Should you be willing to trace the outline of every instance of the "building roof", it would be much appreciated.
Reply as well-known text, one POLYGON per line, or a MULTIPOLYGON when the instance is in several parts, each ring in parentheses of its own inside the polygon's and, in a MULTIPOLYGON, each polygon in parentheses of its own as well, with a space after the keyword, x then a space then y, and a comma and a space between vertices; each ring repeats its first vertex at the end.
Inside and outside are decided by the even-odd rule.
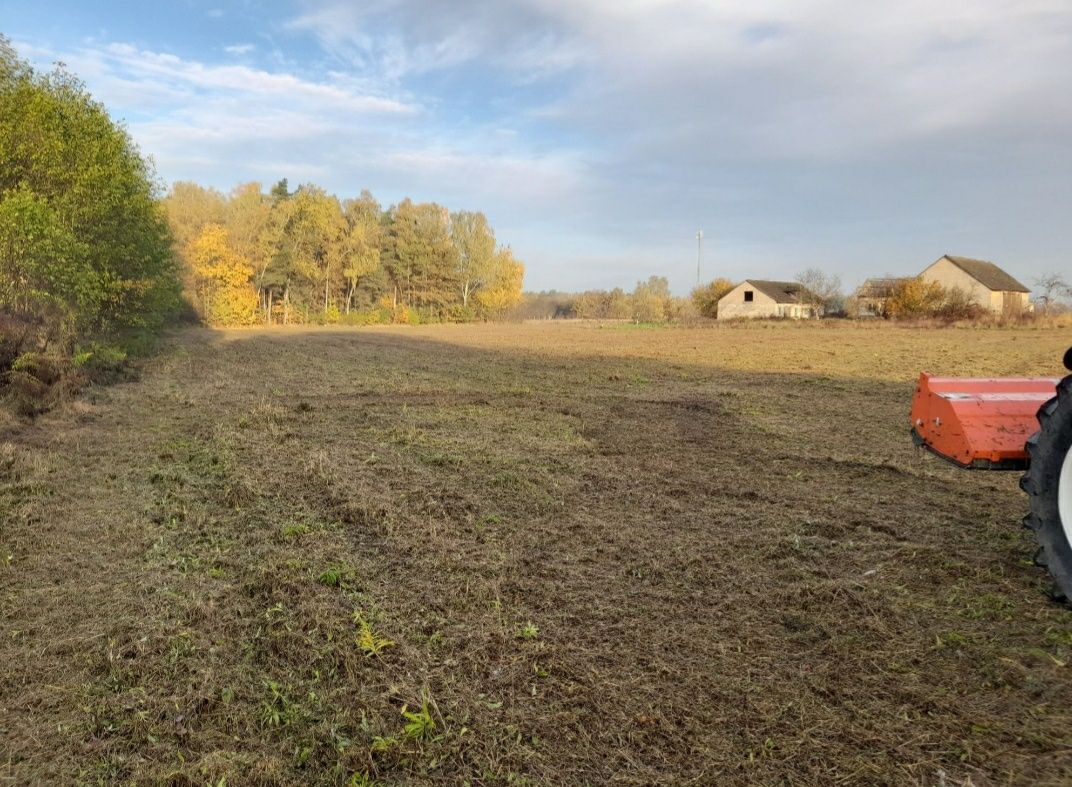
POLYGON ((947 259, 985 287, 995 292, 1008 291, 1028 293, 1030 290, 992 262, 946 254, 942 259, 947 259))
POLYGON ((808 292, 801 284, 794 282, 782 282, 750 279, 743 282, 751 285, 778 303, 801 303, 801 295, 808 292))
POLYGON ((887 298, 891 296, 895 288, 902 283, 911 279, 903 277, 886 277, 882 278, 871 278, 864 281, 856 291, 856 296, 864 298, 887 298))

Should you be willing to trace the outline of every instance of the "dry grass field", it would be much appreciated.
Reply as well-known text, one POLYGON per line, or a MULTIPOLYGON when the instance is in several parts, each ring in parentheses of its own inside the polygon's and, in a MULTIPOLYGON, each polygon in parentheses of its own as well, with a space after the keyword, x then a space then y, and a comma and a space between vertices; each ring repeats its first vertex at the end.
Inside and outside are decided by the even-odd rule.
POLYGON ((0 463, 0 783, 584 785, 611 784, 946 785, 1069 784, 1072 775, 1072 613, 1051 603, 1020 519, 1027 507, 1014 474, 968 474, 915 451, 907 435, 907 412, 915 374, 1057 374, 1068 331, 904 329, 886 326, 770 325, 699 329, 535 324, 182 333, 132 382, 91 390, 83 399, 6 435, 0 463))

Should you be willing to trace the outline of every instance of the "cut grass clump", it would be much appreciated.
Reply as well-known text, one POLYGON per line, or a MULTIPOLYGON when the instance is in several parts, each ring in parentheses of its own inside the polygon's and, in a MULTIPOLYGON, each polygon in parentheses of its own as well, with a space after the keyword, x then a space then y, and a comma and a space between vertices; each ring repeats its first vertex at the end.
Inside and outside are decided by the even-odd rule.
POLYGON ((279 536, 282 541, 294 541, 313 532, 309 525, 302 523, 291 523, 281 527, 279 531, 279 536))
POLYGON ((7 371, 0 376, 0 396, 12 412, 21 417, 32 417, 45 413, 73 395, 87 383, 88 377, 83 371, 73 366, 68 358, 30 352, 18 356, 7 371))

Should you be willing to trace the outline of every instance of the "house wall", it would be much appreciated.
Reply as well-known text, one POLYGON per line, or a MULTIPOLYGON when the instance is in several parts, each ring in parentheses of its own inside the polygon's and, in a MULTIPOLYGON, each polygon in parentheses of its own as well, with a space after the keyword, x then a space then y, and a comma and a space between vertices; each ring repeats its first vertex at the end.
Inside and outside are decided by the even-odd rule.
POLYGON ((721 298, 718 303, 717 319, 769 317, 777 316, 777 302, 762 292, 756 289, 746 281, 736 287, 721 298), (753 291, 755 300, 746 303, 743 296, 746 291, 753 291))
POLYGON ((927 268, 920 274, 920 278, 927 282, 936 282, 946 289, 957 288, 968 294, 974 303, 985 309, 993 309, 992 292, 949 260, 942 258, 927 268))
POLYGON ((779 304, 776 316, 797 319, 809 319, 815 317, 816 308, 807 304, 779 304))
POLYGON ((992 307, 995 312, 1018 314, 1031 311, 1032 309, 1030 302, 1029 293, 1025 293, 1012 291, 996 292, 992 293, 992 307))
POLYGON ((923 271, 919 276, 925 281, 938 283, 945 288, 958 288, 967 293, 976 304, 983 308, 996 313, 1011 312, 1016 313, 1029 310, 1029 293, 992 291, 980 283, 949 260, 942 258, 923 271))
POLYGON ((781 304, 754 287, 746 281, 733 289, 718 301, 717 319, 787 317, 800 319, 813 316, 814 311, 811 306, 799 304, 781 304), (755 299, 749 303, 744 300, 745 291, 752 291, 755 299))

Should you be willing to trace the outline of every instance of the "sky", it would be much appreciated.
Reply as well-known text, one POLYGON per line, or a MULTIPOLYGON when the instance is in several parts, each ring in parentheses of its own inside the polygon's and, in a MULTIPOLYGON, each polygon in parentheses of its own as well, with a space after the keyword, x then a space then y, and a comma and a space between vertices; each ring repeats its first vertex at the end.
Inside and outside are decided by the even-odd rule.
POLYGON ((245 181, 316 183, 345 198, 368 188, 385 206, 406 197, 486 212, 499 237, 526 263, 526 290, 629 287, 651 275, 666 275, 675 291, 684 294, 697 282, 697 230, 704 230, 700 277, 790 279, 809 266, 837 274, 849 289, 874 274, 914 275, 946 252, 996 261, 1028 286, 1045 271, 1072 272, 1072 0, 748 0, 399 0, 263 2, 100 0, 3 0, 0 29, 35 66, 64 62, 128 129, 165 184, 188 179, 225 190, 245 181))

